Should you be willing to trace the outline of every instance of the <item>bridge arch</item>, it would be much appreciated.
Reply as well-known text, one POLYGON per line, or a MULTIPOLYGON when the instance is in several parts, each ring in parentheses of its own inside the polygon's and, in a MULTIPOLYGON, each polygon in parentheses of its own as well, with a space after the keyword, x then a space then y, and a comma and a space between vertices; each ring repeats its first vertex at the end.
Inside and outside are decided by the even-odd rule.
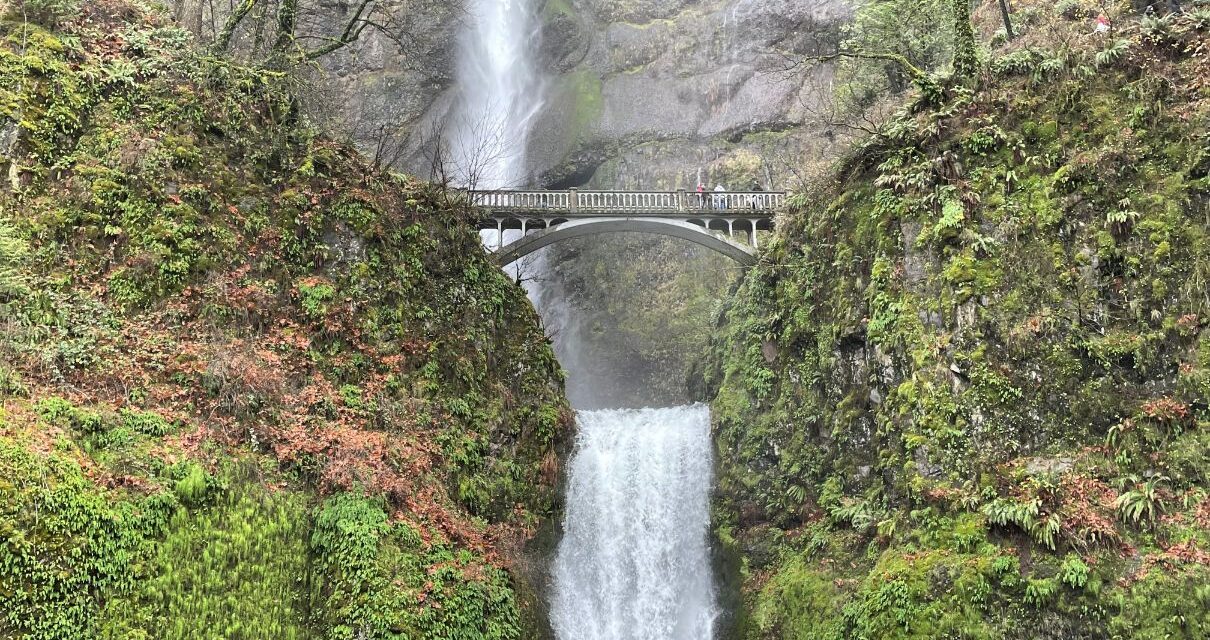
POLYGON ((755 265, 757 254, 754 248, 733 241, 701 226, 681 220, 671 219, 624 217, 596 217, 584 219, 573 219, 557 226, 552 226, 529 233, 499 248, 494 255, 498 264, 507 265, 551 244, 567 239, 603 233, 632 232, 644 232, 674 237, 692 242, 722 254, 745 266, 755 265))

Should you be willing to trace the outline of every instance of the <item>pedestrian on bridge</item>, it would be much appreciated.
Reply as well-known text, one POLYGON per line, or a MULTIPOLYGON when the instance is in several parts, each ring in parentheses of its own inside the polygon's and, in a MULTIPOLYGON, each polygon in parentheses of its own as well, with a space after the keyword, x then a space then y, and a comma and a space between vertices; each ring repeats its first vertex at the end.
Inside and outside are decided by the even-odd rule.
POLYGON ((747 203, 751 209, 756 210, 758 208, 760 197, 756 194, 763 191, 759 183, 754 183, 751 190, 754 194, 747 197, 747 203))
POLYGON ((715 194, 714 199, 715 208, 720 209, 727 209, 726 195, 724 195, 726 191, 725 187, 719 183, 714 190, 715 194))
POLYGON ((706 205, 705 196, 704 198, 705 188, 704 184, 699 182, 696 189, 698 204, 698 209, 704 209, 706 205))

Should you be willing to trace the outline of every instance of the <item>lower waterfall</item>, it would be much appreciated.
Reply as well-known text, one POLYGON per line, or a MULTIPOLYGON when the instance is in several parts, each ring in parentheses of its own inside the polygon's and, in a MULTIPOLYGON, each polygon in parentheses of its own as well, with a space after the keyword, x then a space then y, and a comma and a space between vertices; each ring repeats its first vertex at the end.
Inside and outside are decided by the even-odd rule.
POLYGON ((570 467, 564 533, 553 567, 552 622, 559 640, 710 640, 718 613, 713 592, 707 535, 709 524, 709 494, 713 478, 708 406, 698 405, 655 409, 579 411, 579 435, 570 467))

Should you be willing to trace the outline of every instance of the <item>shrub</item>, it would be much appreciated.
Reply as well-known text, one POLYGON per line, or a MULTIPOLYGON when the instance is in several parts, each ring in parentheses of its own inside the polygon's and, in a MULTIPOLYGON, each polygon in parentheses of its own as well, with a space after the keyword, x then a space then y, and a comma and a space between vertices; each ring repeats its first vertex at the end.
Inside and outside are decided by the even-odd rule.
POLYGON ((17 5, 13 10, 14 13, 30 21, 52 28, 59 26, 64 20, 78 12, 80 7, 79 0, 18 0, 17 5))
POLYGON ((1055 4, 1055 10, 1057 14, 1068 20, 1074 20, 1088 16, 1088 12, 1079 0, 1061 0, 1055 4))
POLYGON ((317 319, 326 315, 329 303, 334 300, 337 291, 331 284, 313 279, 308 279, 299 283, 298 288, 301 298, 301 303, 308 316, 317 319))

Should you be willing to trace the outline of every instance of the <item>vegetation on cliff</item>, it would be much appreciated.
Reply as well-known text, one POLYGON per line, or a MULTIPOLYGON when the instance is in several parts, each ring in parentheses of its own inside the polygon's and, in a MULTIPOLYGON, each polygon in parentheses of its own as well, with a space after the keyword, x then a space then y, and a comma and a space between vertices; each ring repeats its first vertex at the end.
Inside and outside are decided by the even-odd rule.
POLYGON ((486 259, 466 208, 448 194, 402 176, 378 172, 350 150, 326 141, 301 118, 291 75, 232 63, 196 50, 188 35, 139 2, 30 0, 0 22, 0 546, 0 636, 8 638, 529 638, 534 634, 532 593, 520 563, 524 544, 557 509, 558 454, 570 425, 558 365, 522 291, 486 259))
POLYGON ((741 598, 735 638, 1200 638, 1210 634, 1210 149, 1209 21, 1204 10, 1116 23, 1111 33, 1090 37, 1089 14, 1040 2, 1031 31, 994 53, 970 82, 939 79, 944 94, 921 96, 840 162, 833 176, 801 196, 779 225, 779 234, 723 311, 705 380, 712 392, 720 470, 716 533, 741 598))

